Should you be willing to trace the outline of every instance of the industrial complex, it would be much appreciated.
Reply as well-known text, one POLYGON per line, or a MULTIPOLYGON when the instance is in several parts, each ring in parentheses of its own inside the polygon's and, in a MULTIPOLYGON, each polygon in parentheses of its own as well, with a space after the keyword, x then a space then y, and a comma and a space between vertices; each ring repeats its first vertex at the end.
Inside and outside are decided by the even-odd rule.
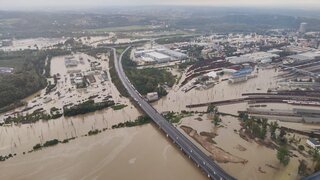
POLYGON ((152 49, 135 49, 134 53, 133 51, 134 56, 133 60, 139 64, 140 65, 144 65, 160 63, 165 63, 175 61, 181 61, 187 59, 188 57, 186 54, 176 51, 164 48, 156 48, 152 49))

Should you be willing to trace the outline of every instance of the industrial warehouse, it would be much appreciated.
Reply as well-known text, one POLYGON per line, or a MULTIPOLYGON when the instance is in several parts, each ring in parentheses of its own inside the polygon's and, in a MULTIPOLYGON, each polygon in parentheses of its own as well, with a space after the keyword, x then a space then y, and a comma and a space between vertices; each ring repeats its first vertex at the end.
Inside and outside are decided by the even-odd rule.
POLYGON ((136 49, 133 53, 134 58, 133 59, 137 64, 142 65, 146 65, 162 63, 166 63, 176 61, 181 61, 187 59, 188 57, 186 54, 182 53, 177 50, 172 50, 164 48, 157 48, 153 49, 146 49, 148 50, 140 49, 136 49))

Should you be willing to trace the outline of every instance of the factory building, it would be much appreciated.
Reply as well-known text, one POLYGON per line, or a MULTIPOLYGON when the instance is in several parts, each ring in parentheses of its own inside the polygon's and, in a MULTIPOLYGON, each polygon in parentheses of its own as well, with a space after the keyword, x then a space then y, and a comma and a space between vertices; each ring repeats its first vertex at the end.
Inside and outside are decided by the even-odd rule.
POLYGON ((170 57, 164 54, 163 54, 156 52, 148 52, 150 53, 146 53, 145 56, 150 58, 158 62, 158 63, 162 63, 170 61, 171 59, 170 57))
POLYGON ((307 61, 311 60, 320 59, 320 51, 316 52, 308 52, 295 55, 288 56, 287 60, 285 61, 296 62, 303 61, 307 61))
POLYGON ((135 61, 142 62, 144 64, 163 63, 171 61, 179 60, 183 60, 187 59, 188 56, 186 54, 168 49, 164 48, 158 48, 154 49, 150 49, 146 50, 137 49, 133 54, 136 59, 135 61))
POLYGON ((136 58, 144 56, 146 53, 154 52, 154 50, 152 49, 148 50, 139 50, 134 52, 134 55, 136 58))
POLYGON ((183 53, 167 49, 158 49, 155 51, 172 57, 175 59, 179 60, 183 60, 187 58, 187 55, 183 53))

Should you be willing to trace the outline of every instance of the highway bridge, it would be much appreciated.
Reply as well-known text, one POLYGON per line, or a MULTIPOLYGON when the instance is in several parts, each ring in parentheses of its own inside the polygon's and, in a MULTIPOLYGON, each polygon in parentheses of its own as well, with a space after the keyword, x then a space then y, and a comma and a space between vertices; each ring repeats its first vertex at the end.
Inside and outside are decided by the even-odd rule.
POLYGON ((171 138, 174 143, 199 167, 200 167, 203 172, 211 179, 218 180, 231 180, 236 179, 227 173, 220 167, 209 157, 187 138, 177 129, 170 123, 155 109, 147 102, 145 100, 129 81, 123 69, 121 61, 124 53, 130 49, 128 46, 120 56, 118 60, 115 48, 113 48, 115 68, 120 79, 122 83, 128 92, 129 95, 133 98, 135 102, 154 122, 164 132, 168 138, 171 138))

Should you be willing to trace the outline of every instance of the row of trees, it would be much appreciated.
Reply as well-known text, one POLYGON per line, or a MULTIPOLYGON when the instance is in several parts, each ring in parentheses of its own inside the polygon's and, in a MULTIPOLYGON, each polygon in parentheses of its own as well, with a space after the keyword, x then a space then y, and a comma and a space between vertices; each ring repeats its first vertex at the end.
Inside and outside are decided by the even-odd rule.
POLYGON ((140 116, 134 121, 127 121, 122 123, 122 122, 118 124, 112 126, 112 129, 114 129, 126 127, 131 127, 143 125, 151 122, 151 120, 149 116, 140 116))
MULTIPOLYGON (((286 132, 283 128, 279 128, 279 126, 277 122, 275 122, 267 123, 267 120, 263 119, 259 119, 250 117, 245 113, 241 113, 240 112, 239 117, 244 123, 244 127, 256 137, 263 139, 265 138, 265 134, 267 130, 267 126, 269 130, 271 135, 271 139, 280 146, 277 151, 277 158, 281 164, 285 165, 286 167, 290 161, 290 152, 288 148, 289 146, 288 142, 293 142, 295 138, 294 139, 295 136, 292 137, 292 139, 287 140, 286 136, 286 132), (278 137, 276 134, 276 130, 279 129, 278 137)), ((320 153, 318 149, 312 149, 314 150, 309 150, 308 152, 312 157, 314 167, 314 171, 312 172, 311 169, 308 169, 306 160, 300 160, 299 168, 298 169, 298 173, 303 176, 305 176, 311 173, 316 172, 320 171, 320 153)), ((300 151, 304 151, 305 149, 304 145, 299 145, 298 148, 300 151)))
POLYGON ((95 103, 94 100, 89 100, 87 101, 82 103, 71 107, 64 107, 63 110, 64 116, 73 116, 81 114, 85 114, 91 112, 92 112, 116 105, 115 104, 113 100, 104 101, 104 102, 95 103))
POLYGON ((277 158, 283 165, 287 165, 289 163, 290 159, 290 153, 286 146, 287 141, 285 137, 286 132, 282 129, 280 129, 280 132, 277 138, 276 134, 276 130, 280 127, 279 126, 277 122, 272 122, 268 125, 268 120, 263 118, 262 119, 258 118, 251 117, 246 113, 240 112, 239 117, 243 122, 243 126, 251 135, 260 139, 263 140, 266 138, 267 131, 268 129, 271 135, 271 139, 273 140, 280 145, 280 148, 278 148, 277 153, 277 158))

